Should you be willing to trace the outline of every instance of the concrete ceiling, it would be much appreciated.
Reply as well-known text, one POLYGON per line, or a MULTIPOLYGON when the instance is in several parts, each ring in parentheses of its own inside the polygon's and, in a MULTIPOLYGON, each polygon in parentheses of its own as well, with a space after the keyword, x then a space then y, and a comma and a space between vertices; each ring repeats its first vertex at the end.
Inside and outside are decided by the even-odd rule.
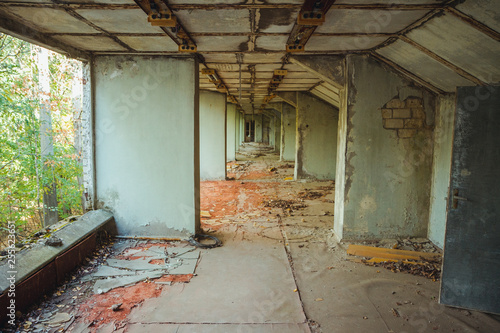
MULTIPOLYGON (((299 58, 309 55, 336 55, 350 53, 368 53, 435 93, 452 92, 458 86, 500 82, 500 0, 443 1, 439 0, 346 0, 328 1, 325 22, 317 27, 297 25, 297 17, 312 1, 290 0, 162 0, 177 18, 180 29, 186 32, 188 37, 183 39, 169 28, 153 27, 147 20, 148 0, 1 0, 0 5, 0 31, 25 39, 78 58, 88 59, 91 54, 179 54, 179 44, 188 42, 195 44, 202 63, 200 67, 214 69, 230 95, 234 96, 247 113, 259 109, 269 94, 290 91, 307 91, 338 107, 341 82, 330 80, 299 58), (276 69, 287 69, 277 88, 268 90, 276 69), (286 53, 286 43, 295 41, 304 47, 303 52, 286 53)), ((200 74, 200 88, 215 91, 217 87, 204 75, 200 74)))

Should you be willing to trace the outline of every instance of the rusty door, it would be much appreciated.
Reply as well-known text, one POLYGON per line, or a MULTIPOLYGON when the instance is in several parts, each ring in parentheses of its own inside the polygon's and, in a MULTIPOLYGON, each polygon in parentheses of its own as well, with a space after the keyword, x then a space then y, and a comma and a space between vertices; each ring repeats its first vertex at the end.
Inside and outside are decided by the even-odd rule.
POLYGON ((493 313, 500 313, 500 87, 457 87, 457 102, 450 185, 444 252, 443 273, 441 285, 440 302, 447 305, 493 313))

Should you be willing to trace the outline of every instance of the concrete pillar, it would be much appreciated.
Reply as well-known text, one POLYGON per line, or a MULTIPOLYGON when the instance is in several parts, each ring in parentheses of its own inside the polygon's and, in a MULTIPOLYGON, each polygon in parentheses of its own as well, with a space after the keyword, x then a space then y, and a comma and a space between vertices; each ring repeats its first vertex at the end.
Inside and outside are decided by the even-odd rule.
POLYGON ((245 142, 245 114, 243 113, 241 113, 240 122, 240 144, 244 142, 245 142))
POLYGON ((414 85, 368 56, 350 55, 347 58, 347 93, 341 102, 339 128, 339 156, 337 168, 334 229, 338 238, 355 239, 366 238, 370 239, 408 237, 426 237, 429 219, 429 199, 431 180, 432 148, 432 132, 427 125, 433 125, 435 102, 433 95, 427 91, 414 85), (418 107, 413 105, 414 101, 422 104, 418 107))
POLYGON ((274 124, 275 118, 274 120, 274 115, 270 115, 269 118, 269 146, 274 148, 274 143, 275 145, 274 138, 274 124))
POLYGON ((281 152, 280 151, 281 143, 281 114, 278 116, 275 115, 274 128, 274 151, 277 153, 281 152))
POLYGON ((94 122, 93 107, 92 85, 94 84, 93 75, 90 74, 95 70, 89 63, 82 63, 83 91, 82 102, 81 125, 82 160, 83 173, 82 180, 83 178, 84 197, 85 201, 84 206, 85 210, 89 211, 94 209, 96 200, 95 183, 94 146, 93 123, 94 122))
POLYGON ((286 103, 282 103, 282 108, 281 136, 281 144, 280 161, 295 161, 295 155, 296 133, 296 108, 286 103))
POLYGON ((435 127, 434 132, 434 141, 431 190, 430 201, 430 211, 428 233, 428 237, 431 241, 442 249, 444 246, 445 232, 447 216, 447 202, 449 187, 452 154, 456 104, 455 99, 455 94, 445 95, 438 98, 435 127))
POLYGON ((255 124, 255 131, 254 142, 262 143, 263 141, 263 114, 255 114, 253 120, 254 118, 255 124))
POLYGON ((234 122, 235 130, 235 142, 234 140, 235 146, 234 144, 235 154, 238 150, 239 152, 239 147, 241 143, 240 138, 240 132, 241 128, 240 127, 240 123, 241 113, 237 110, 236 109, 235 116, 235 124, 234 122))
POLYGON ((94 63, 95 123, 95 146, 97 207, 111 210, 115 218, 118 231, 120 235, 163 237, 184 237, 199 230, 199 130, 198 61, 194 58, 179 58, 139 56, 97 56, 94 63))
POLYGON ((270 121, 270 117, 264 114, 262 114, 262 142, 267 145, 270 145, 270 121))
POLYGON ((297 130, 296 137, 295 179, 324 179, 335 180, 335 171, 337 144, 338 118, 338 109, 306 93, 298 93, 298 102, 296 126, 297 130))
POLYGON ((226 98, 225 94, 216 92, 202 91, 200 94, 200 176, 201 180, 224 180, 226 176, 226 98))
POLYGON ((236 115, 237 113, 235 104, 227 104, 227 110, 226 127, 227 133, 226 133, 227 155, 226 157, 227 161, 234 161, 236 157, 235 155, 236 151, 236 115))

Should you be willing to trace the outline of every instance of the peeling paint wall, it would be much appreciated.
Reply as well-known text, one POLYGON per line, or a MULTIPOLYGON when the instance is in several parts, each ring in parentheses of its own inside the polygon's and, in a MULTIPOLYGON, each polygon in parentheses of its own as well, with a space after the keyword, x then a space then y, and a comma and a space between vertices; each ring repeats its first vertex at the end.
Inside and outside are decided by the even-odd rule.
POLYGON ((227 130, 226 138, 226 142, 227 146, 226 149, 227 155, 226 157, 227 161, 234 161, 236 157, 235 155, 236 151, 236 120, 237 116, 236 107, 234 104, 227 104, 227 109, 226 132, 227 130))
POLYGON ((343 238, 389 238, 411 236, 427 236, 427 229, 429 218, 429 201, 431 181, 432 149, 432 125, 434 120, 435 102, 434 95, 418 87, 413 87, 411 83, 393 72, 391 69, 366 56, 351 55, 347 58, 348 72, 347 141, 346 152, 343 233, 343 238), (404 102, 409 97, 422 99, 426 115, 426 127, 417 131, 414 137, 399 138, 394 130, 384 129, 381 110, 388 102, 396 98, 404 102))
POLYGON ((337 239, 340 240, 343 238, 345 198, 346 157, 347 139, 347 98, 346 87, 340 91, 340 102, 339 115, 337 139, 336 171, 335 182, 335 197, 334 220, 334 232, 337 239))
POLYGON ((203 180, 224 180, 226 176, 226 95, 216 92, 201 91, 200 94, 200 178, 203 180))
POLYGON ((434 149, 432 175, 432 183, 430 203, 430 211, 428 237, 432 242, 443 249, 444 244, 447 214, 447 202, 449 187, 453 140, 454 125, 456 101, 454 93, 450 95, 440 96, 438 100, 436 118, 436 124, 434 132, 434 149))
POLYGON ((85 210, 91 211, 94 207, 95 195, 94 153, 93 122, 92 81, 92 68, 90 63, 82 63, 83 85, 82 107, 81 122, 81 137, 82 153, 83 175, 83 182, 85 202, 85 210))
POLYGON ((335 176, 337 144, 338 118, 338 109, 306 93, 299 93, 298 96, 296 122, 296 140, 295 179, 327 179, 334 180, 335 176))
POLYGON ((199 128, 198 63, 196 59, 188 57, 98 56, 95 60, 95 117, 96 183, 98 207, 111 210, 115 218, 118 231, 120 235, 166 237, 185 236, 194 233, 199 226, 199 128))
POLYGON ((281 144, 280 161, 295 161, 295 155, 296 133, 296 109, 287 103, 282 103, 282 112, 281 135, 281 144))

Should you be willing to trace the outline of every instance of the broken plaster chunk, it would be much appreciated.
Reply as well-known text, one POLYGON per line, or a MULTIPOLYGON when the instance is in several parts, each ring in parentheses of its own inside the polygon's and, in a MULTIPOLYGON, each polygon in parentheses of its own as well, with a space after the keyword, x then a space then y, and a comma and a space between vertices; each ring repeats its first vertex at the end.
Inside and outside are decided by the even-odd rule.
POLYGON ((49 246, 58 247, 63 245, 63 242, 61 238, 55 236, 51 236, 45 241, 45 245, 49 246))
POLYGON ((94 285, 93 290, 95 294, 100 294, 105 293, 113 289, 121 287, 125 287, 143 281, 147 279, 151 279, 158 278, 164 275, 164 272, 147 272, 138 275, 113 278, 109 278, 104 280, 98 280, 94 285))
POLYGON ((144 259, 130 260, 108 259, 106 265, 118 268, 133 270, 137 271, 140 270, 158 270, 167 269, 166 265, 162 265, 148 264, 151 259, 143 260, 144 259))
POLYGON ((66 313, 57 313, 47 321, 47 324, 52 325, 56 325, 64 323, 69 321, 72 317, 70 314, 66 313))

